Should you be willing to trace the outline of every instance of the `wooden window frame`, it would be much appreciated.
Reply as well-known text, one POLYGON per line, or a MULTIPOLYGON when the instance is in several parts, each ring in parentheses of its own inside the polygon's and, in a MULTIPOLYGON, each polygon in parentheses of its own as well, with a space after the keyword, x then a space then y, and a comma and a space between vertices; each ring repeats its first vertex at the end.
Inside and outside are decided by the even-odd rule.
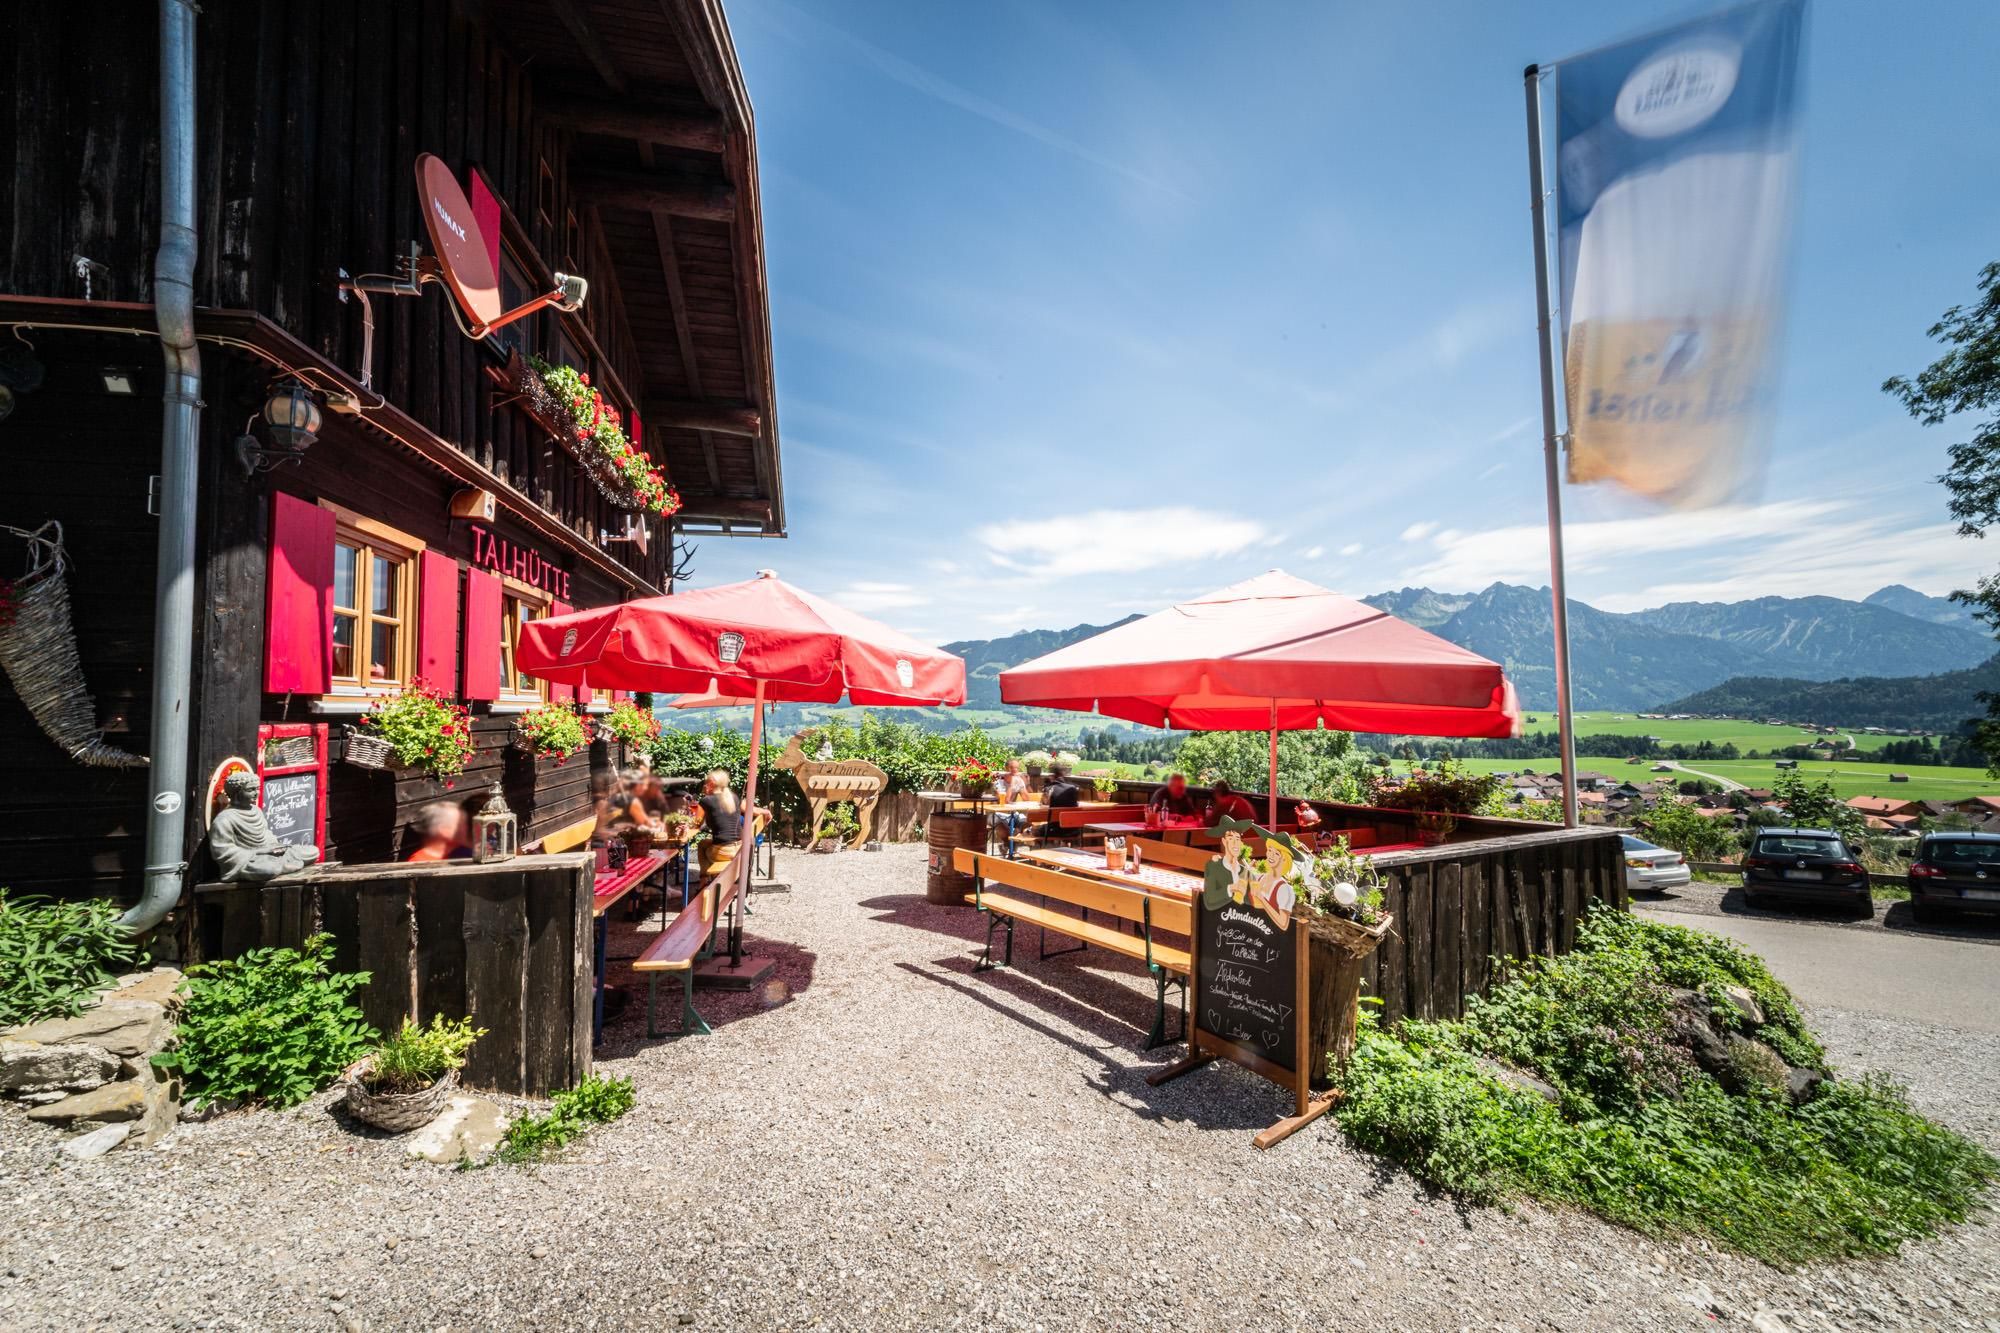
POLYGON ((509 576, 501 575, 501 636, 500 659, 502 675, 498 698, 493 701, 496 710, 517 709, 538 705, 548 700, 548 681, 531 677, 532 691, 518 689, 519 674, 514 665, 514 647, 520 622, 517 608, 526 604, 536 610, 529 620, 547 617, 554 599, 550 594, 509 576))
POLYGON ((427 544, 407 533, 330 502, 321 501, 319 506, 335 515, 336 578, 342 545, 357 551, 354 607, 333 606, 332 634, 342 618, 353 621, 352 659, 355 674, 342 677, 334 666, 325 699, 368 699, 397 695, 416 677, 419 627, 419 563, 427 544), (394 673, 379 680, 362 674, 372 665, 373 626, 384 622, 396 625, 394 673), (397 589, 395 614, 384 617, 370 610, 376 556, 392 562, 397 589))

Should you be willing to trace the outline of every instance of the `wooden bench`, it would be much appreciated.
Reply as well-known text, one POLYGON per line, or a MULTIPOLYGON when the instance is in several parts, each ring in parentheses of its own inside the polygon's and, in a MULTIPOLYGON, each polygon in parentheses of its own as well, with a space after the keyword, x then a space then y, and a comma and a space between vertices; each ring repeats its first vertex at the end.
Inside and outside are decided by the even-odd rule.
POLYGON ((594 816, 588 816, 545 835, 538 842, 543 853, 550 854, 568 851, 586 846, 594 831, 596 822, 594 816))
POLYGON ((648 974, 647 1027, 649 1038, 673 1034, 658 1030, 656 1012, 657 985, 661 972, 679 972, 683 994, 683 1009, 678 1034, 709 1034, 713 1031, 692 1004, 694 964, 709 953, 708 945, 717 923, 728 910, 741 886, 740 876, 726 876, 693 895, 668 926, 632 963, 633 971, 648 974))
POLYGON ((1156 985, 1155 1017, 1145 1043, 1148 1050, 1169 1040, 1165 1031, 1166 995, 1169 985, 1180 986, 1181 1036, 1185 1036, 1189 951, 1154 940, 1154 929, 1188 936, 1193 928, 1190 905, 967 848, 954 850, 954 868, 973 877, 975 891, 965 899, 987 917, 987 937, 979 969, 1011 966, 1014 924, 1019 920, 1037 925, 1044 932, 1043 960, 1093 946, 1143 962, 1156 985), (1051 931, 1079 940, 1076 950, 1046 951, 1046 936, 1051 931), (1139 927, 1137 935, 1127 934, 1116 926, 1088 921, 1090 910, 1139 927), (995 924, 1003 925, 1007 934, 1002 962, 994 963, 991 946, 995 924), (988 881, 1042 899, 1040 905, 1017 895, 990 892, 988 881), (1048 907, 1050 899, 1081 909, 1082 917, 1048 907))

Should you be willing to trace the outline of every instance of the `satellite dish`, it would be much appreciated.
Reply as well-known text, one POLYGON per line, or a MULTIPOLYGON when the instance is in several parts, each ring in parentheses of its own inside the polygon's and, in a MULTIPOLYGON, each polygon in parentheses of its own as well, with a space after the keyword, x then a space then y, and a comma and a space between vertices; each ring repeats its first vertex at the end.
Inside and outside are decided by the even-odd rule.
POLYGON ((498 276, 494 270, 489 248, 476 220, 470 203, 450 168, 434 154, 424 153, 417 158, 416 171, 425 222, 446 286, 476 326, 491 326, 502 316, 498 276))

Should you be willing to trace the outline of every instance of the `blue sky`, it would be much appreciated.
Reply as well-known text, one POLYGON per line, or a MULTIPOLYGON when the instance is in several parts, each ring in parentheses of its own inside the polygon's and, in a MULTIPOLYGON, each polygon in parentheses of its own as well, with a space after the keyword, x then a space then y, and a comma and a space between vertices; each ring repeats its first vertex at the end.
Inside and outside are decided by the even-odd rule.
MULTIPOLYGON (((757 117, 790 539, 780 542, 702 539, 696 582, 725 582, 763 567, 936 642, 1111 619, 1278 567, 1358 596, 1415 582, 1450 591, 1547 579, 1521 70, 1694 12, 1658 3, 1215 4, 998 0, 986 5, 733 0, 728 12, 757 117)), ((1772 465, 1762 492, 1728 508, 1668 514, 1603 488, 1564 488, 1572 594, 1608 609, 1775 594, 1861 596, 1890 581, 1940 593, 1968 583, 2000 554, 1953 535, 1936 478, 1955 432, 1917 427, 1877 386, 1936 355, 1923 332, 2000 253, 1999 7, 1980 0, 1928 0, 1917 12, 1855 0, 1818 0, 1809 16, 1796 272, 1772 465)))

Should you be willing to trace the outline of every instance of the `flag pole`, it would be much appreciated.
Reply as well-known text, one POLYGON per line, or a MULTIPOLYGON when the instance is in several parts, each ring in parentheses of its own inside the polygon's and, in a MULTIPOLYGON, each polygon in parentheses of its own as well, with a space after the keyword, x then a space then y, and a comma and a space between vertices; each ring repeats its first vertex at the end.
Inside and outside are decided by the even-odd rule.
POLYGON ((1541 406, 1550 554, 1553 633, 1562 791, 1562 815, 1565 826, 1576 826, 1577 808, 1565 567, 1561 521, 1560 475, 1548 274, 1542 134, 1539 101, 1540 67, 1531 63, 1524 72, 1528 135, 1541 389, 1541 406))

